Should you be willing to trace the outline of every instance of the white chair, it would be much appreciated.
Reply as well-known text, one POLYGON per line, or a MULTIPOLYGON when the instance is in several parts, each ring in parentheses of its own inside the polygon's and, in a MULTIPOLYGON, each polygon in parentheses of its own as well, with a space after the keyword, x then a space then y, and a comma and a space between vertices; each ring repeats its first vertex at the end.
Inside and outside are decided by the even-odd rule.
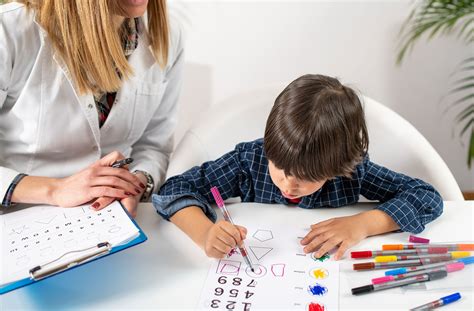
MULTIPOLYGON (((189 129, 179 143, 171 158, 167 176, 171 177, 203 162, 215 159, 234 148, 237 143, 252 140, 263 137, 266 120, 276 97, 284 89, 283 84, 234 96, 210 109, 196 118, 196 124, 189 129)), ((436 151, 417 129, 395 112, 370 98, 362 97, 369 134, 369 154, 372 161, 398 172, 421 179, 433 185, 441 194, 444 200, 449 201, 464 200, 461 191, 448 167, 436 151)))

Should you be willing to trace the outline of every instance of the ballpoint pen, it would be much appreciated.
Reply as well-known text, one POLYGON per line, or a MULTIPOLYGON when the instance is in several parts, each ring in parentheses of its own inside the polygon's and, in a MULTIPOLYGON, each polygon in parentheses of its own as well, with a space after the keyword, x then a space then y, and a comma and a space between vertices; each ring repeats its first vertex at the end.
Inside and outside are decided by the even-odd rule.
MULTIPOLYGON (((211 187, 211 192, 220 210, 222 211, 224 219, 234 225, 235 225, 231 218, 230 214, 225 206, 224 202, 217 187, 211 187)), ((242 241, 242 245, 239 249, 242 255, 244 260, 246 263, 250 268, 253 273, 254 269, 251 262, 249 256, 248 258, 248 253, 245 246, 243 242, 242 241)))
POLYGON ((130 164, 134 161, 133 158, 124 158, 126 159, 119 160, 114 162, 111 166, 111 167, 116 168, 120 168, 126 165, 130 164))

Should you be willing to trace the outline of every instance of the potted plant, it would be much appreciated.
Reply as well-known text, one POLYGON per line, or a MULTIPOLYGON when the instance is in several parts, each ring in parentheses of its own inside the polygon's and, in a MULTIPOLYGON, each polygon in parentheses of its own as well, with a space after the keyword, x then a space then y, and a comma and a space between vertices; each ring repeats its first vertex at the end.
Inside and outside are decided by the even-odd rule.
POLYGON ((455 117, 456 124, 459 129, 459 135, 461 139, 465 135, 469 136, 469 142, 467 158, 467 164, 470 169, 474 158, 474 0, 422 0, 416 2, 415 6, 406 20, 403 25, 400 33, 401 37, 401 43, 397 58, 397 63, 400 64, 407 53, 422 36, 427 35, 429 40, 438 35, 456 35, 458 39, 464 41, 467 47, 473 51, 472 56, 461 61, 459 66, 454 72, 452 77, 453 83, 452 89, 447 94, 446 99, 449 99, 450 104, 449 108, 456 108, 460 110, 455 117))

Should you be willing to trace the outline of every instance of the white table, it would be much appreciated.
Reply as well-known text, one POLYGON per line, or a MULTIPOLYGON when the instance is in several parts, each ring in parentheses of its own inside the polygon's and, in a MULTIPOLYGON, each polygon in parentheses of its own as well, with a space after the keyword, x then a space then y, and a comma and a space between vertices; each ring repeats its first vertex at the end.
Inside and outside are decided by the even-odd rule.
MULTIPOLYGON (((137 219, 138 223, 148 236, 148 241, 142 244, 77 268, 27 287, 0 296, 0 310, 35 309, 49 310, 66 309, 117 310, 152 309, 161 310, 192 309, 196 306, 211 262, 193 242, 172 224, 161 219, 150 204, 143 204, 140 208, 137 219)), ((452 293, 453 290, 421 292, 402 292, 399 288, 356 297, 350 294, 350 287, 364 285, 375 275, 379 276, 381 272, 355 272, 350 269, 353 261, 346 258, 341 261, 340 292, 340 310, 364 309, 387 310, 407 309, 452 293)), ((334 209, 307 210, 282 206, 234 203, 228 205, 235 221, 245 226, 245 219, 265 219, 274 225, 299 226, 320 221, 328 218, 354 214, 371 207, 368 203, 334 209)), ((435 241, 459 241, 474 240, 474 200, 464 202, 445 202, 445 211, 439 219, 428 225, 423 235, 435 241)), ((389 243, 407 243, 409 233, 394 233, 382 236, 372 237, 360 243, 356 249, 374 249, 389 243)), ((463 298, 459 301, 443 308, 443 310, 474 310, 474 293, 471 289, 461 291, 463 298)))

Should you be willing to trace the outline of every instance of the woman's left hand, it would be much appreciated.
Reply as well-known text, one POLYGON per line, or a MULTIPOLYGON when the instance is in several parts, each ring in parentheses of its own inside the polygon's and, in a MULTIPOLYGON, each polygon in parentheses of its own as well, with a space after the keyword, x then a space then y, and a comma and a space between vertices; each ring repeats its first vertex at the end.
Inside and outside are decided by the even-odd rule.
MULTIPOLYGON (((137 214, 137 210, 138 204, 145 189, 141 189, 141 191, 138 195, 121 199, 120 202, 129 213, 131 217, 135 218, 137 214)), ((101 197, 92 202, 90 206, 96 206, 98 207, 93 209, 99 210, 107 206, 117 199, 116 198, 108 197, 101 197)), ((141 173, 137 173, 136 176, 141 180, 143 184, 147 184, 147 178, 141 173)))

